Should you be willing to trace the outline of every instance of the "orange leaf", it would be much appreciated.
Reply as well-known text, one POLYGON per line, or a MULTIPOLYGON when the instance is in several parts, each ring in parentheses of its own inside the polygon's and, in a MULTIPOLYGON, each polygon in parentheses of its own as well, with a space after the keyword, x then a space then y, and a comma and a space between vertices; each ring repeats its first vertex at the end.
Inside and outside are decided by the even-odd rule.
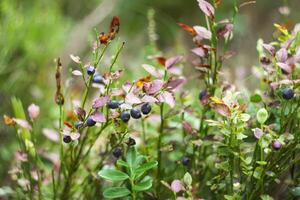
POLYGON ((197 34, 193 27, 190 26, 183 23, 177 23, 181 28, 189 33, 193 36, 196 36, 197 34))

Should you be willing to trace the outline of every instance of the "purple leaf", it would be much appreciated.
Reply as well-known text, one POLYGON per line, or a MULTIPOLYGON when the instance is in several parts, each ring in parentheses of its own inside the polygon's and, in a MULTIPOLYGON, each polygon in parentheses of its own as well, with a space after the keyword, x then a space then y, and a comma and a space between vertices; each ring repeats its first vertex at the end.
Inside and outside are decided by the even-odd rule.
POLYGON ((78 140, 80 136, 81 135, 77 132, 72 132, 70 135, 71 139, 74 140, 78 140))
POLYGON ((199 37, 205 39, 211 39, 211 35, 212 36, 211 32, 204 27, 200 26, 195 26, 193 27, 199 37))
POLYGON ((271 46, 273 45, 267 44, 262 44, 263 48, 271 55, 274 56, 275 54, 275 47, 271 46))
POLYGON ((157 79, 158 80, 154 80, 150 83, 144 83, 144 88, 143 86, 144 91, 148 94, 154 94, 159 91, 160 91, 164 84, 165 83, 161 80, 157 79))
POLYGON ((254 134, 255 138, 260 139, 263 135, 264 134, 262 130, 260 128, 256 128, 251 130, 255 133, 254 134))
POLYGON ((169 69, 175 65, 183 59, 183 56, 175 56, 173 57, 172 57, 166 60, 165 65, 166 68, 169 69))
POLYGON ((206 53, 204 49, 200 47, 192 49, 191 48, 191 52, 192 52, 198 56, 201 57, 205 57, 206 53))
POLYGON ((58 132, 52 129, 46 128, 42 129, 42 131, 43 135, 47 137, 49 139, 55 142, 58 142, 59 140, 59 136, 58 132))
POLYGON ((172 191, 176 193, 180 192, 180 191, 184 190, 184 188, 180 180, 174 180, 173 182, 172 180, 171 187, 172 191))
POLYGON ((142 66, 148 73, 157 78, 161 78, 163 76, 163 72, 159 70, 155 69, 156 68, 152 66, 147 64, 143 64, 142 66))
POLYGON ((32 128, 30 124, 29 125, 28 121, 22 119, 14 118, 13 119, 15 122, 17 124, 23 128, 25 129, 32 130, 32 128))
POLYGON ((75 112, 79 120, 80 119, 82 121, 83 121, 86 115, 86 111, 80 107, 79 107, 75 109, 75 112))
POLYGON ((176 80, 172 80, 168 81, 166 87, 171 90, 173 90, 177 88, 178 86, 182 85, 185 81, 185 79, 174 79, 176 80))
POLYGON ((288 56, 288 53, 286 49, 285 48, 281 48, 281 49, 277 51, 276 55, 277 61, 283 63, 287 60, 288 56))
POLYGON ((291 66, 285 63, 279 63, 281 62, 277 63, 277 64, 285 73, 289 74, 293 71, 292 70, 291 66))
POLYGON ((132 93, 128 93, 125 98, 125 102, 129 104, 137 104, 142 103, 140 99, 133 93, 131 92, 132 93))
POLYGON ((160 102, 164 102, 167 103, 172 109, 175 105, 175 100, 172 94, 173 93, 167 92, 169 91, 165 91, 159 95, 158 98, 160 102))
POLYGON ((200 8, 205 15, 209 17, 214 17, 214 12, 215 12, 214 8, 211 4, 204 0, 198 0, 198 3, 200 8))
POLYGON ((95 112, 91 114, 92 121, 93 119, 96 123, 97 122, 101 123, 106 122, 106 119, 103 113, 99 112, 95 112))
POLYGON ((102 107, 109 101, 109 97, 107 96, 103 96, 96 98, 93 102, 92 108, 93 107, 95 109, 102 107))
POLYGON ((147 95, 143 96, 144 97, 140 100, 143 102, 148 103, 146 102, 151 103, 156 103, 158 101, 155 97, 148 95, 147 95))

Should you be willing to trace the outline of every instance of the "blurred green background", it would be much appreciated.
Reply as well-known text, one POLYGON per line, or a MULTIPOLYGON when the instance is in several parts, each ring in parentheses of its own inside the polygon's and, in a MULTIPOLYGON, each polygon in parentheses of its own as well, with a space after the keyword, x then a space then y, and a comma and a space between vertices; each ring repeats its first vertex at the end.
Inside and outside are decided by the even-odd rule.
MULTIPOLYGON (((20 97, 26 107, 33 102, 41 106, 41 116, 38 126, 52 126, 55 115, 53 98, 54 90, 54 59, 60 56, 65 67, 70 66, 69 54, 80 55, 83 59, 90 49, 93 38, 93 31, 95 27, 100 31, 106 31, 111 17, 115 15, 120 16, 121 22, 120 40, 125 41, 126 45, 119 62, 126 67, 129 72, 134 70, 134 77, 127 77, 133 79, 137 78, 141 68, 141 64, 146 62, 148 54, 157 52, 149 52, 148 20, 149 12, 155 12, 154 19, 156 23, 157 45, 159 50, 167 56, 179 53, 189 55, 188 51, 193 45, 189 36, 177 26, 175 22, 182 22, 192 25, 204 25, 204 17, 198 7, 196 0, 91 0, 87 1, 79 0, 0 0, 0 114, 11 113, 10 97, 15 96, 20 97)), ((244 85, 255 88, 255 80, 252 81, 251 66, 257 63, 256 42, 259 37, 267 41, 271 40, 273 29, 273 23, 300 22, 300 16, 299 12, 300 0, 258 0, 256 4, 241 8, 235 27, 235 38, 230 48, 238 54, 225 64, 225 74, 231 82, 239 83, 240 87, 244 85), (287 16, 279 13, 279 8, 283 6, 289 6, 291 13, 287 16)), ((7 172, 12 154, 17 147, 14 130, 6 127, 1 122, 0 127, 0 187, 8 182, 7 172)), ((223 0, 217 18, 230 17, 233 5, 231 0, 223 0)), ((185 72, 187 76, 192 75, 193 69, 187 62, 185 72)))

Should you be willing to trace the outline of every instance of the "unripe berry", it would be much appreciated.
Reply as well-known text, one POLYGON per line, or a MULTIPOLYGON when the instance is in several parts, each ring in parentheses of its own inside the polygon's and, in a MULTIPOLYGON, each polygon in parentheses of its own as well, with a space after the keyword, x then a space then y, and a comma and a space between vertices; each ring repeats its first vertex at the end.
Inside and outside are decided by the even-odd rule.
POLYGON ((91 76, 92 75, 95 73, 95 68, 92 66, 88 66, 87 69, 87 74, 91 76))
POLYGON ((272 146, 275 150, 279 150, 282 146, 281 142, 279 140, 275 140, 272 142, 272 146))
POLYGON ((104 79, 103 78, 100 74, 95 74, 97 75, 94 75, 93 79, 93 83, 103 84, 104 83, 104 79))
POLYGON ((83 127, 83 122, 79 121, 75 123, 75 127, 77 130, 83 127))

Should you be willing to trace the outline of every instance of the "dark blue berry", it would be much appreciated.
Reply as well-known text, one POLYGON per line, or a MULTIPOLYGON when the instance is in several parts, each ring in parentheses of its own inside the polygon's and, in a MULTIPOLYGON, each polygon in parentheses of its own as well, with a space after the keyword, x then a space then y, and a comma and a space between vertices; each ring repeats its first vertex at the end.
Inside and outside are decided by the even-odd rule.
POLYGON ((75 123, 75 128, 78 129, 82 128, 83 126, 83 122, 79 121, 75 123))
POLYGON ((130 118, 130 113, 128 111, 124 111, 120 114, 122 115, 120 116, 122 121, 124 122, 128 122, 130 118))
POLYGON ((119 107, 120 103, 119 102, 115 100, 112 100, 107 103, 108 108, 113 109, 115 109, 119 107))
POLYGON ((87 69, 87 74, 89 75, 93 75, 95 72, 95 68, 92 66, 88 66, 87 69))
POLYGON ((89 117, 86 122, 86 125, 91 127, 92 126, 93 126, 97 123, 90 117, 89 117))
POLYGON ((129 137, 127 142, 125 143, 129 146, 134 146, 136 143, 135 139, 134 139, 130 137, 129 137))
POLYGON ((133 109, 132 108, 130 112, 131 116, 135 119, 137 119, 141 118, 141 111, 138 109, 134 108, 133 109))
POLYGON ((152 108, 151 109, 151 105, 148 103, 146 103, 141 106, 141 110, 144 115, 146 115, 150 113, 152 108))
POLYGON ((97 74, 95 75, 94 75, 93 79, 93 83, 103 84, 104 82, 104 80, 102 76, 98 74, 97 74))
POLYGON ((206 97, 207 97, 207 92, 208 91, 204 90, 200 92, 199 95, 199 100, 203 101, 202 100, 206 97))
POLYGON ((285 88, 287 89, 284 89, 282 93, 282 97, 287 100, 289 100, 293 98, 294 97, 294 93, 293 89, 289 88, 285 88))
POLYGON ((187 166, 189 164, 190 160, 190 158, 186 156, 184 156, 181 161, 184 166, 187 166))
POLYGON ((112 153, 114 157, 119 158, 122 154, 122 149, 120 147, 116 147, 113 151, 112 153))
POLYGON ((63 142, 68 143, 70 143, 72 140, 70 136, 68 135, 64 135, 63 138, 63 142))

